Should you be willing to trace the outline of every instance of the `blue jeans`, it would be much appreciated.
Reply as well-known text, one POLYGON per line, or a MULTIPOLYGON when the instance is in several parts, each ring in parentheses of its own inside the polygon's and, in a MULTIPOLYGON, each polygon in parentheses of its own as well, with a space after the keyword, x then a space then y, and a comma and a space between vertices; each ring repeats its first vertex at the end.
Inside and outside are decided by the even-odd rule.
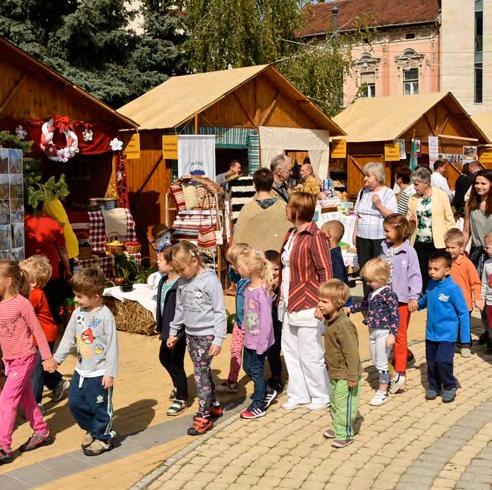
POLYGON ((439 342, 426 340, 426 351, 428 387, 439 393, 442 389, 447 390, 456 389, 457 385, 453 372, 454 353, 455 347, 455 342, 439 342))
MULTIPOLYGON (((40 404, 42 400, 43 388, 45 386, 50 390, 54 390, 62 380, 62 376, 57 370, 53 373, 45 372, 42 366, 42 359, 39 350, 37 352, 37 364, 32 378, 33 382, 33 389, 37 404, 40 404)), ((49 346, 52 353, 54 352, 54 342, 49 342, 49 346)))
POLYGON ((258 408, 264 411, 266 392, 266 383, 264 375, 264 366, 266 355, 266 353, 260 355, 254 350, 245 347, 243 357, 243 368, 247 375, 251 378, 254 383, 253 404, 258 408))

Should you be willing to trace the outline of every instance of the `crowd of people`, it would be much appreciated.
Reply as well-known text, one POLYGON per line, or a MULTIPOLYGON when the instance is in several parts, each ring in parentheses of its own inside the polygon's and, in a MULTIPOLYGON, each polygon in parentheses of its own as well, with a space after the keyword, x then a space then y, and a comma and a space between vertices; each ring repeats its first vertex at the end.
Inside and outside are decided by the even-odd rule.
MULTIPOLYGON (((432 185, 432 172, 426 168, 396 171, 399 194, 385 185, 384 166, 371 162, 364 167, 364 185, 355 202, 356 223, 354 235, 364 288, 363 301, 352 301, 340 245, 345 226, 338 220, 327 221, 320 229, 314 221, 318 195, 304 188, 288 189, 288 160, 281 155, 273 159, 271 169, 258 169, 253 178, 257 194, 239 216, 235 237, 226 254, 231 278, 236 285, 236 312, 227 378, 215 384, 211 369, 213 358, 220 354, 228 330, 223 288, 216 274, 205 267, 198 248, 190 242, 162 242, 157 251, 159 273, 156 332, 160 335, 159 359, 173 381, 168 417, 183 413, 190 401, 184 364, 186 349, 192 360, 199 407, 187 434, 197 436, 208 432, 223 412, 217 393, 237 391, 241 366, 255 385, 250 405, 240 413, 245 420, 263 417, 288 380, 283 410, 331 408, 331 425, 323 434, 337 449, 352 444, 362 385, 357 330, 349 316, 362 311, 368 330, 372 363, 378 374, 378 385, 369 403, 377 408, 405 388, 407 366, 414 358, 408 347, 407 334, 411 313, 427 308, 426 343, 427 381, 426 400, 455 401, 457 384, 452 370, 457 342, 465 359, 471 355, 470 319, 473 308, 481 310, 487 329, 478 341, 492 347, 488 329, 492 326, 492 170, 479 170, 468 176, 469 186, 461 185, 465 206, 453 212, 447 192, 432 185), (454 218, 464 216, 464 230, 457 229, 454 218), (270 379, 265 376, 265 361, 269 361, 270 379), (279 222, 271 221, 274 207, 279 222), (246 228, 250 220, 256 220, 254 228, 246 228), (464 251, 471 240, 470 254, 464 251), (282 355, 287 373, 283 374, 282 355)), ((68 388, 68 404, 75 420, 85 433, 81 446, 86 455, 95 456, 112 449, 112 387, 118 371, 118 344, 114 317, 102 301, 105 278, 100 268, 88 267, 76 272, 69 280, 78 305, 55 352, 56 324, 43 291, 55 271, 45 255, 35 254, 24 262, 0 261, 0 341, 7 377, 0 395, 0 464, 14 460, 11 445, 17 409, 21 406, 34 432, 20 451, 29 451, 54 442, 39 405, 43 384, 53 391, 53 399, 60 399, 68 388), (69 388, 57 370, 75 344, 78 361, 69 388)), ((304 184, 309 185, 312 168, 305 167, 304 184)))

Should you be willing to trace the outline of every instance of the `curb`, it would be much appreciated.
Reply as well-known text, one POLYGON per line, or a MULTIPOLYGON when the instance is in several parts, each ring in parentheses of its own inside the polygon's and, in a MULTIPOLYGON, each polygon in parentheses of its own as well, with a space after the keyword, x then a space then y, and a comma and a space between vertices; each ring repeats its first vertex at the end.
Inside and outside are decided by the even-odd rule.
POLYGON ((204 436, 188 445, 169 458, 163 461, 161 465, 143 478, 137 483, 130 487, 130 490, 142 490, 146 488, 159 478, 171 467, 178 461, 203 444, 222 429, 227 427, 233 423, 240 419, 240 413, 236 413, 210 431, 204 436))

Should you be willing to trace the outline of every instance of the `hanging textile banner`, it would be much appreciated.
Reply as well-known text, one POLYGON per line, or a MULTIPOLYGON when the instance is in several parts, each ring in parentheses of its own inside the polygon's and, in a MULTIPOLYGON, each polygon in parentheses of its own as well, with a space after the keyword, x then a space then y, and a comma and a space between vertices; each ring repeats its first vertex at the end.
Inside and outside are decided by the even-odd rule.
POLYGON ((134 133, 131 137, 125 148, 123 153, 124 153, 127 159, 139 159, 140 157, 140 137, 139 133, 134 133))
POLYGON ((400 146, 399 142, 395 143, 385 143, 384 147, 384 151, 385 161, 400 161, 400 146))
POLYGON ((178 135, 162 135, 163 159, 178 160, 178 135))
POLYGON ((215 139, 215 135, 179 135, 178 140, 178 177, 192 174, 201 175, 205 175, 213 179, 216 177, 215 139))
POLYGON ((340 140, 334 140, 330 143, 332 144, 331 158, 336 159, 340 158, 341 159, 346 158, 347 150, 347 142, 344 138, 340 140))
POLYGON ((435 162, 439 157, 439 137, 435 136, 429 136, 428 139, 429 164, 432 169, 433 169, 433 165, 435 162))

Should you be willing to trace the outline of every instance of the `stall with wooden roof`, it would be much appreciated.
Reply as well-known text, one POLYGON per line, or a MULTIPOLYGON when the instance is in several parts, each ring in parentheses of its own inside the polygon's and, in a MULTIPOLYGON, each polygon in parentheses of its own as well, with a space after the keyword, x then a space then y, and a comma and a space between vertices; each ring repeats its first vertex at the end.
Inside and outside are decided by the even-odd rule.
POLYGON ((333 143, 331 168, 343 173, 331 175, 333 179, 338 175, 346 176, 346 186, 349 197, 353 199, 362 187, 364 176, 362 170, 367 162, 380 162, 385 164, 388 185, 393 182, 394 169, 401 165, 408 165, 412 154, 416 155, 416 165, 427 165, 439 157, 448 161, 448 178, 452 189, 460 171, 465 155, 466 147, 472 148, 489 142, 487 135, 471 118, 451 93, 435 93, 426 95, 360 98, 335 117, 334 121, 347 132, 347 137, 333 143))
MULTIPOLYGON (((338 126, 270 64, 174 77, 119 109, 122 114, 137 122, 140 128, 125 133, 126 141, 138 134, 139 152, 127 164, 128 183, 132 205, 137 221, 149 227, 165 221, 166 212, 165 195, 172 182, 177 179, 177 136, 193 134, 216 135, 216 173, 224 172, 232 158, 241 161, 243 172, 251 174, 258 168, 269 164, 268 157, 273 150, 307 152, 310 144, 322 146, 326 153, 326 158, 322 158, 320 171, 327 174, 329 137, 345 134, 338 126), (273 131, 279 137, 269 148, 262 135, 263 128, 273 131), (293 137, 284 144, 287 130, 292 130, 293 137)), ((272 134, 265 131, 265 139, 272 134)))
MULTIPOLYGON (((490 141, 492 141, 492 111, 479 111, 472 114, 472 118, 484 132, 486 134, 490 141)), ((488 168, 492 168, 492 144, 483 144, 478 146, 478 154, 479 160, 484 167, 488 168)))

